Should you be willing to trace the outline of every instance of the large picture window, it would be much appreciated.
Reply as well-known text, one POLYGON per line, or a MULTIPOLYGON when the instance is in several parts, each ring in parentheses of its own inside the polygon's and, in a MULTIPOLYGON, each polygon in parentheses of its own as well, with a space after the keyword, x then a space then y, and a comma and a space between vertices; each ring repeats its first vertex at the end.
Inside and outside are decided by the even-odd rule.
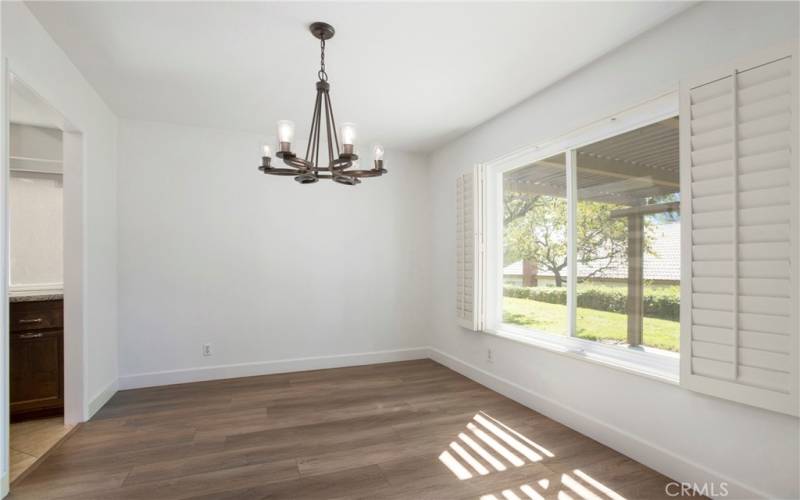
POLYGON ((672 117, 600 141, 574 148, 502 173, 502 323, 518 329, 655 352, 678 352, 680 333, 680 199, 678 117, 672 117))
MULTIPOLYGON (((680 385, 696 391, 797 416, 799 387, 797 373, 798 259, 797 145, 796 46, 785 46, 758 53, 681 82, 678 88, 557 137, 509 152, 460 175, 457 187, 457 309, 461 326, 574 358, 680 385)), ((485 362, 495 362, 490 348, 485 362)))

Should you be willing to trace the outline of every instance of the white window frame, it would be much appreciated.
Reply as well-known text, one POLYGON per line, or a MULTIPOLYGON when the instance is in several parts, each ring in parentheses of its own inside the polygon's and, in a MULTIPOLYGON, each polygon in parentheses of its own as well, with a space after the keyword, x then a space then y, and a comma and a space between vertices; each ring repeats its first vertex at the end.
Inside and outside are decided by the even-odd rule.
MULTIPOLYGON (((677 88, 654 98, 552 140, 524 148, 485 163, 484 195, 485 247, 485 268, 483 288, 484 306, 484 332, 572 357, 602 364, 677 385, 679 378, 679 354, 645 347, 628 348, 614 346, 570 336, 563 336, 502 323, 503 273, 503 222, 502 215, 503 177, 504 173, 559 154, 566 154, 566 166, 569 238, 576 239, 575 213, 577 205, 575 175, 575 149, 675 116, 679 115, 679 102, 677 88)), ((568 276, 567 301, 569 333, 574 331, 575 313, 575 272, 568 276)), ((570 245, 571 250, 568 260, 569 269, 576 269, 575 245, 570 245)))

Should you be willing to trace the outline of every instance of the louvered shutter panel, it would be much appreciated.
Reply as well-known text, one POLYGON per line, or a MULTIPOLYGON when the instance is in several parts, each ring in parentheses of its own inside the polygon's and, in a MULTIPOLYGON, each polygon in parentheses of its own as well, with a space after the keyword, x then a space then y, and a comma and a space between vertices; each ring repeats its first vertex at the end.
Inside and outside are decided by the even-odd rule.
POLYGON ((481 280, 482 260, 482 209, 481 205, 482 195, 482 170, 480 166, 476 166, 473 170, 458 177, 456 189, 457 206, 456 211, 456 257, 457 273, 456 310, 458 323, 465 328, 475 331, 480 331, 481 313, 481 298, 482 284, 481 280))
POLYGON ((797 303, 798 256, 797 57, 791 49, 761 55, 744 63, 681 85, 681 148, 684 239, 681 356, 681 384, 697 391, 793 415, 798 415, 798 336, 797 303))

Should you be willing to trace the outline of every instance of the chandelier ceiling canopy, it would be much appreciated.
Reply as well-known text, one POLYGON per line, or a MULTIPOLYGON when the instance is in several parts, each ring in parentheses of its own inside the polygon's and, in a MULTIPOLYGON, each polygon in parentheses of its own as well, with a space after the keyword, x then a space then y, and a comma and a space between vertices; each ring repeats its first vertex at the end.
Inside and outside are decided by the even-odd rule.
POLYGON ((355 148, 356 128, 353 123, 342 123, 338 136, 330 96, 330 86, 325 67, 325 42, 334 36, 335 30, 330 24, 315 21, 309 28, 313 36, 320 40, 321 57, 316 86, 316 97, 305 155, 302 159, 291 150, 295 129, 294 123, 288 120, 280 120, 277 124, 278 152, 274 155, 283 161, 283 166, 278 167, 272 166, 272 151, 269 145, 263 145, 262 162, 258 169, 266 174, 288 176, 293 176, 296 181, 302 184, 316 183, 321 179, 330 179, 340 184, 351 185, 359 184, 363 178, 380 176, 388 172, 383 167, 383 148, 379 144, 373 147, 373 169, 359 169, 355 148), (324 146, 327 151, 327 163, 320 163, 320 152, 324 146))

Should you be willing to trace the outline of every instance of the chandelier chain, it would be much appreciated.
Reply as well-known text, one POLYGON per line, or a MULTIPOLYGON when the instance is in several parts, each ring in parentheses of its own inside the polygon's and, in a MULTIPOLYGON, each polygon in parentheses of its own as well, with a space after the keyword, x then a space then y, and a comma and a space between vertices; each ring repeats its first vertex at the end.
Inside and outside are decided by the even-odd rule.
POLYGON ((321 55, 320 60, 320 69, 318 73, 318 78, 319 76, 320 81, 327 81, 328 77, 325 68, 325 39, 323 38, 320 42, 321 55))

